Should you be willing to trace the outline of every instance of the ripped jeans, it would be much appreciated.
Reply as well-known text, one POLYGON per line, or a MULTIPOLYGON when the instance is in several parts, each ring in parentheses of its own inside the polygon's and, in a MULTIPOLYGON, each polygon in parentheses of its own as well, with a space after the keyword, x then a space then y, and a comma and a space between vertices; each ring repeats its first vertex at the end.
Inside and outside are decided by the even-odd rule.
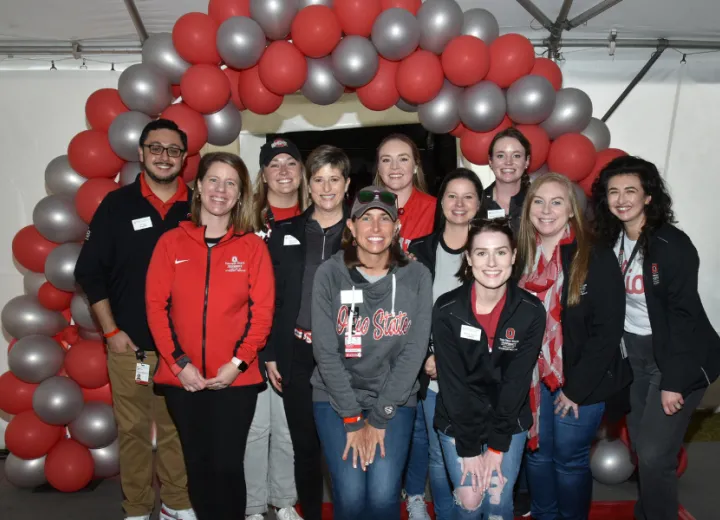
MULTIPOLYGON (((508 452, 504 453, 501 467, 506 483, 498 490, 497 474, 493 474, 492 483, 479 507, 472 511, 466 509, 459 504, 456 496, 453 511, 453 520, 513 520, 513 488, 519 472, 527 438, 527 432, 521 432, 513 435, 508 452)), ((448 470, 454 489, 471 485, 470 479, 462 480, 460 459, 457 454, 454 439, 438 431, 447 470, 448 470)))

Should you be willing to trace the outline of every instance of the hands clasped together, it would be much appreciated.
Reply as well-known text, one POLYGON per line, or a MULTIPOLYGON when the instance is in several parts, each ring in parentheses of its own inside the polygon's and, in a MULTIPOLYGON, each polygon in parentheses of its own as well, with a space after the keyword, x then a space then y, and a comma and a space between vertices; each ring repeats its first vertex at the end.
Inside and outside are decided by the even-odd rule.
POLYGON ((346 437, 346 445, 342 457, 346 461, 352 448, 352 455, 353 467, 357 469, 358 459, 363 471, 367 471, 367 467, 374 462, 378 446, 381 458, 385 458, 385 448, 384 444, 385 434, 385 430, 376 428, 366 421, 362 429, 352 432, 347 432, 346 437))
POLYGON ((204 389, 217 390, 226 388, 231 385, 240 373, 240 371, 231 361, 219 367, 216 377, 208 379, 204 379, 198 368, 191 364, 186 365, 181 372, 177 376, 185 390, 191 392, 199 391, 204 389))

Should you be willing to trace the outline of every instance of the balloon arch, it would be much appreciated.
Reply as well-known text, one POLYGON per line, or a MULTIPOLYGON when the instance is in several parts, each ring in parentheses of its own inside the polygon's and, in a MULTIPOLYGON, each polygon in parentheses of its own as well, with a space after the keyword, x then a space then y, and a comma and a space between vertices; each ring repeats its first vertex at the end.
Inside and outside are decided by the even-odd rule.
POLYGON ((427 131, 458 136, 463 157, 476 164, 487 164, 489 143, 497 132, 514 125, 526 135, 532 146, 531 172, 556 171, 569 177, 587 192, 600 168, 624 151, 611 148, 608 126, 592 116, 592 101, 582 90, 562 87, 562 72, 552 60, 536 56, 530 40, 518 34, 499 35, 499 24, 491 12, 478 8, 463 12, 455 0, 261 0, 210 0, 208 13, 188 13, 178 19, 171 34, 155 34, 144 43, 141 62, 126 69, 119 78, 118 89, 99 89, 88 98, 85 109, 90 129, 78 133, 69 143, 67 154, 51 160, 44 175, 50 193, 33 208, 33 223, 17 232, 11 245, 15 259, 28 271, 24 276, 25 294, 11 299, 2 310, 2 324, 12 337, 8 358, 10 371, 0 376, 0 409, 13 416, 4 437, 10 453, 5 469, 9 480, 19 486, 33 487, 48 482, 60 491, 77 491, 93 479, 118 473, 118 451, 104 347, 84 296, 76 286, 73 271, 90 218, 107 193, 133 181, 140 171, 137 142, 144 126, 158 116, 175 121, 188 135, 188 158, 182 178, 193 180, 204 144, 225 145, 237 140, 242 126, 241 110, 268 115, 279 108, 285 96, 299 92, 316 105, 330 105, 352 91, 369 110, 382 111, 394 106, 416 114, 427 131))

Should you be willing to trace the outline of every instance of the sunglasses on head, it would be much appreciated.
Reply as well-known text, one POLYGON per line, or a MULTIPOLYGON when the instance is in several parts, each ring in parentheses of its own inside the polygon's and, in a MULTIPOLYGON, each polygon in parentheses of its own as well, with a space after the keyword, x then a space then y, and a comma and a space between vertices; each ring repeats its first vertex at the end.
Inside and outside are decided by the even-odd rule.
POLYGON ((383 204, 394 205, 396 204, 397 197, 394 193, 386 191, 360 191, 357 195, 358 201, 364 204, 370 203, 375 200, 380 200, 383 204))

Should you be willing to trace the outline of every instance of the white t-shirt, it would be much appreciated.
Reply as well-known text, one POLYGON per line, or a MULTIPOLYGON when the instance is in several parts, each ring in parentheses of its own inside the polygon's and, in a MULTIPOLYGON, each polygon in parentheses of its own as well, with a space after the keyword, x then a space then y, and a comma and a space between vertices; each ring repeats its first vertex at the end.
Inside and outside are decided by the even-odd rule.
MULTIPOLYGON (((642 335, 652 335, 645 293, 643 274, 643 258, 642 251, 638 250, 630 266, 626 268, 624 277, 626 297, 626 309, 624 330, 633 334, 642 335)), ((624 235, 624 259, 622 269, 630 258, 637 241, 632 241, 622 232, 614 248, 615 253, 618 258, 624 235)))

